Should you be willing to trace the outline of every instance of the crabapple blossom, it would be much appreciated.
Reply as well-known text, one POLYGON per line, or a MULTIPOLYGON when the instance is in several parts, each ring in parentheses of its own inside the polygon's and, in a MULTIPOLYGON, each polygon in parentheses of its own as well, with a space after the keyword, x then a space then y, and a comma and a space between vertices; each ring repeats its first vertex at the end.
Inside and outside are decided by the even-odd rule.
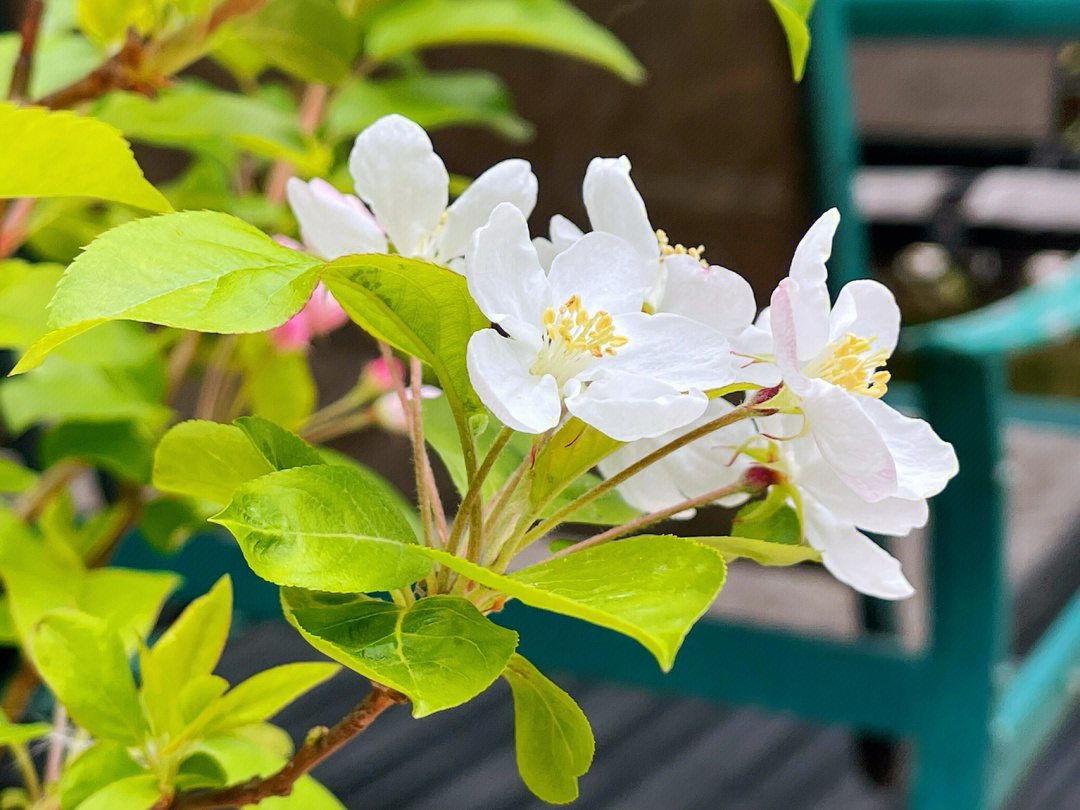
MULTIPOLYGON (((710 266, 703 258, 704 246, 686 248, 679 244, 671 245, 665 232, 653 229, 643 200, 630 176, 630 161, 625 156, 617 158, 594 158, 588 166, 583 184, 583 198, 592 231, 607 233, 620 237, 633 247, 643 263, 651 267, 658 265, 660 270, 647 298, 647 308, 654 313, 670 313, 697 320, 722 332, 734 343, 751 323, 757 309, 750 284, 737 273, 719 266, 710 266)), ((556 256, 582 237, 583 232, 565 217, 558 215, 551 220, 548 237, 534 240, 543 266, 549 267, 556 256)))
POLYGON ((521 210, 505 202, 496 208, 487 224, 475 232, 466 259, 466 277, 470 293, 483 313, 503 330, 481 329, 469 340, 467 362, 470 378, 481 399, 504 424, 516 430, 538 433, 557 426, 565 409, 610 437, 625 441, 662 434, 698 418, 709 402, 702 390, 725 385, 732 380, 730 350, 723 334, 694 320, 669 313, 649 314, 641 310, 659 267, 641 262, 632 246, 620 238, 600 231, 583 236, 553 260, 549 273, 543 271, 521 210))
POLYGON ((843 287, 834 305, 830 305, 826 263, 840 215, 835 209, 825 213, 804 236, 794 255, 789 276, 774 290, 767 319, 772 338, 773 360, 825 459, 847 485, 870 502, 894 496, 911 500, 937 495, 959 468, 952 446, 940 439, 926 422, 902 415, 880 399, 886 390, 889 374, 883 368, 897 344, 901 314, 889 289, 873 280, 854 280, 843 287))
POLYGON ((391 246, 397 254, 429 260, 462 272, 462 260, 471 233, 486 222, 498 203, 510 202, 528 216, 536 203, 537 184, 528 161, 517 159, 504 160, 485 171, 449 206, 449 175, 424 129, 403 116, 392 114, 380 118, 357 135, 348 163, 358 197, 339 193, 323 181, 290 179, 287 189, 289 201, 308 247, 326 258, 358 253, 383 253, 391 246))

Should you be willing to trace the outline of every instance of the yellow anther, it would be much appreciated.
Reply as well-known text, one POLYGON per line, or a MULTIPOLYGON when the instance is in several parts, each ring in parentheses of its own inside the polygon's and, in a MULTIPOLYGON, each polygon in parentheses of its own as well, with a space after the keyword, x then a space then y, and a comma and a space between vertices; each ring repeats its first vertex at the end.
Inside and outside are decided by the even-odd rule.
POLYGON ((656 229, 656 235, 659 246, 661 257, 677 254, 681 254, 688 255, 704 265, 706 264, 704 257, 705 248, 704 245, 689 248, 681 244, 672 245, 666 232, 661 229, 656 229))
POLYGON ((625 336, 615 334, 612 318, 607 312, 601 310, 592 315, 582 306, 578 296, 572 295, 558 310, 548 307, 542 314, 545 344, 538 354, 533 364, 533 373, 549 373, 556 377, 561 384, 585 368, 592 359, 615 354, 615 349, 625 344, 627 340, 625 336))
POLYGON ((866 338, 847 333, 839 341, 835 341, 828 346, 824 355, 805 370, 808 375, 818 377, 855 393, 879 398, 885 394, 891 374, 883 368, 889 355, 885 349, 873 350, 874 337, 866 338))

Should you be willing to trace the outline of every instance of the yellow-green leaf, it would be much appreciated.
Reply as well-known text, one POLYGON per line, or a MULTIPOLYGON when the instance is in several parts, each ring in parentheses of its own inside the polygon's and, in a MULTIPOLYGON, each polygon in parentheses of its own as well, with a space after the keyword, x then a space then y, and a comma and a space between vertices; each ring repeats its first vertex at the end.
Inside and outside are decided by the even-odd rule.
POLYGON ((366 677, 402 692, 412 700, 414 716, 419 717, 464 703, 486 689, 502 672, 517 644, 517 634, 492 623, 469 602, 458 597, 440 595, 421 599, 408 608, 360 595, 332 595, 283 587, 281 596, 285 616, 314 647, 366 677))
POLYGON ((0 101, 0 197, 52 197, 63 196, 90 197, 124 203, 155 212, 167 212, 172 210, 168 202, 145 178, 120 132, 113 127, 91 118, 33 107, 17 107, 0 101))
POLYGON ((524 782, 535 795, 549 803, 566 803, 578 798, 577 778, 589 769, 596 745, 587 718, 570 696, 536 669, 527 659, 515 653, 511 658, 503 674, 512 691, 515 715, 515 745, 518 768, 524 782))
POLYGON ((439 550, 424 548, 420 551, 443 565, 480 584, 502 592, 530 606, 582 619, 630 636, 652 652, 663 670, 669 670, 685 635, 718 594, 725 578, 725 565, 721 555, 693 541, 673 536, 644 535, 594 546, 504 575, 439 550))

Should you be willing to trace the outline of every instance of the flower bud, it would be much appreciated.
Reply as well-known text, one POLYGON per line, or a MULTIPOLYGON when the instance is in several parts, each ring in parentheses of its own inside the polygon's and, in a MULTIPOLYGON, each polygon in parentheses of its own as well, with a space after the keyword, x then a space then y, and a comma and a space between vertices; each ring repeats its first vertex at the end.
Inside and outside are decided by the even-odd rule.
POLYGON ((770 486, 780 483, 782 479, 782 475, 776 470, 770 467, 758 465, 753 465, 746 470, 743 475, 743 483, 748 490, 755 491, 764 491, 770 486))

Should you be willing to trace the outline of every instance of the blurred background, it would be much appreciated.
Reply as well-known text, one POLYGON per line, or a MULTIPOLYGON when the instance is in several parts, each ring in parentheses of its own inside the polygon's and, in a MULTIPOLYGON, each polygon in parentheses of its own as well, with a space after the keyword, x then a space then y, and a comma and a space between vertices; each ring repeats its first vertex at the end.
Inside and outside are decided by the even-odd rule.
MULTIPOLYGON (((655 227, 666 229, 673 242, 705 245, 708 261, 735 269, 752 281, 760 304, 786 271, 796 242, 824 206, 815 179, 807 85, 793 82, 785 38, 769 5, 759 0, 578 0, 577 6, 621 38, 649 71, 646 82, 635 86, 587 64, 534 51, 496 47, 444 47, 424 54, 431 68, 481 67, 501 75, 533 137, 515 143, 490 130, 447 126, 432 137, 451 172, 472 177, 504 156, 529 158, 541 183, 533 230, 544 234, 549 216, 560 212, 585 225, 579 184, 591 156, 627 154, 655 227)), ((860 163, 851 191, 870 233, 871 274, 894 290, 910 325, 960 314, 1025 290, 1071 278, 1080 232, 1080 35, 1075 44, 1066 37, 855 37, 848 51, 860 163)), ((596 728, 597 754, 574 808, 900 808, 906 805, 911 747, 860 728, 809 725, 794 715, 700 701, 663 686, 650 690, 568 672, 559 680, 578 700, 596 728)), ((415 722, 398 715, 316 770, 317 776, 355 808, 523 808, 534 804, 514 773, 511 712, 505 694, 488 694, 463 709, 415 722), (462 758, 465 748, 487 752, 480 760, 462 758)), ((1003 667, 1031 649, 1080 584, 1079 416, 1007 423, 1002 460, 991 472, 1005 487, 1007 593, 1013 605, 1003 667)), ((924 535, 891 542, 920 594, 892 611, 867 603, 815 568, 774 570, 734 565, 714 612, 720 620, 761 624, 847 640, 895 633, 908 651, 928 644, 930 575, 924 535)), ((1062 731, 1028 757, 1035 765, 1008 806, 1017 810, 1080 808, 1080 715, 1061 709, 1062 731)), ((1049 397, 1056 414, 1070 413, 1067 398, 1080 397, 1080 344, 1068 339, 1009 359, 1009 389, 1049 397)), ((272 622, 250 626, 227 650, 224 665, 233 680, 273 662, 314 654, 287 627, 272 622)), ((350 372, 376 352, 355 330, 342 330, 318 343, 312 361, 322 398, 329 402, 353 383, 350 372)), ((407 442, 359 433, 336 442, 410 490, 407 442)), ((352 700, 341 680, 287 709, 281 722, 296 733, 337 717, 352 700)), ((142 145, 137 154, 151 179, 168 180, 185 166, 185 153, 142 145)), ((852 669, 850 682, 823 688, 871 692, 880 687, 862 669, 852 669)), ((227 84, 219 68, 199 63, 194 73, 227 84)), ((893 374, 913 380, 916 365, 901 357, 893 374)), ((719 517, 705 512, 694 525, 720 532, 719 517)), ((11 29, 19 2, 3 6, 11 29)), ((942 795, 940 807, 967 808, 942 795)))

